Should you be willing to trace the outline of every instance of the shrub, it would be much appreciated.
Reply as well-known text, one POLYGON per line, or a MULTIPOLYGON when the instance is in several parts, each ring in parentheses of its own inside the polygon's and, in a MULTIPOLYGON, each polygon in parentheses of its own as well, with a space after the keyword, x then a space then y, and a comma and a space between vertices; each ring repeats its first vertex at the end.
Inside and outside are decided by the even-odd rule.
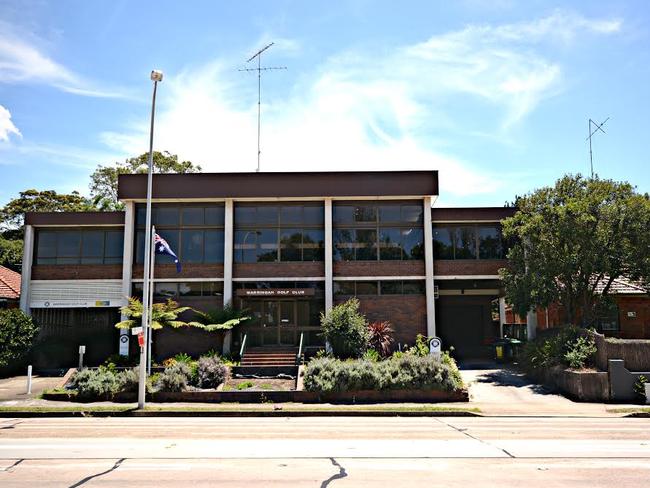
POLYGON ((563 356, 564 362, 567 365, 571 368, 578 369, 585 368, 597 350, 595 343, 593 340, 582 337, 578 337, 576 340, 567 344, 567 350, 563 356))
POLYGON ((242 390, 252 388, 254 385, 255 384, 251 381, 245 381, 243 382, 238 384, 236 388, 241 391, 242 390))
POLYGON ((648 383, 648 379, 644 375, 640 375, 635 383, 633 388, 636 396, 639 401, 644 402, 646 401, 645 388, 646 383, 648 383))
POLYGON ((191 356, 185 353, 179 353, 175 355, 173 359, 178 363, 184 363, 188 364, 192 362, 193 360, 191 356))
POLYGON ((198 359, 198 374, 197 383, 200 388, 216 388, 225 380, 227 369, 218 356, 205 356, 198 359))
POLYGON ((0 368, 4 368, 8 366, 20 366, 33 344, 33 342, 38 333, 38 327, 28 315, 18 309, 8 309, 4 310, 0 310, 0 368))
POLYGON ((418 389, 433 389, 451 391, 462 388, 462 381, 454 363, 438 361, 430 356, 421 357, 409 354, 401 355, 379 362, 374 362, 363 360, 342 361, 330 358, 314 359, 308 363, 304 376, 304 386, 306 390, 324 393, 363 390, 418 389))
POLYGON ((75 373, 71 379, 71 385, 78 393, 78 398, 88 400, 95 400, 99 399, 106 400, 110 400, 120 391, 122 384, 117 373, 101 365, 98 369, 84 369, 75 373))
POLYGON ((120 385, 119 392, 137 392, 139 384, 139 372, 138 368, 132 368, 122 371, 117 374, 120 385))
POLYGON ((362 359, 367 361, 376 362, 380 360, 380 354, 374 349, 369 349, 363 354, 362 359))
POLYGON ((368 325, 369 335, 369 346, 373 349, 382 357, 388 357, 391 352, 391 347, 394 341, 393 336, 393 330, 388 320, 383 322, 373 322, 368 325))
POLYGON ((157 384, 158 389, 162 391, 173 392, 177 392, 185 390, 192 375, 191 367, 187 364, 182 362, 179 362, 166 368, 163 373, 161 373, 158 379, 157 384))
POLYGON ((357 298, 353 298, 332 308, 327 314, 321 313, 321 324, 323 337, 328 341, 332 348, 334 355, 341 358, 358 358, 368 349, 369 333, 366 319, 359 311, 359 302, 357 298))
POLYGON ((112 354, 104 361, 104 365, 108 365, 112 363, 114 365, 118 367, 128 367, 137 366, 139 360, 137 357, 131 358, 131 357, 118 354, 112 354))

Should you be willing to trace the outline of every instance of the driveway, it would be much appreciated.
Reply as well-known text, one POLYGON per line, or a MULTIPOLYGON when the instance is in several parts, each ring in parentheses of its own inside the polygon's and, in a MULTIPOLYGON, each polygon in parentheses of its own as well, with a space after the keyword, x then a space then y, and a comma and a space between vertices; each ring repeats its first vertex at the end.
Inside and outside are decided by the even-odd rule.
MULTIPOLYGON (((61 377, 50 377, 32 376, 32 392, 29 396, 27 393, 27 376, 13 376, 15 377, 4 378, 0 379, 0 401, 4 402, 33 399, 37 397, 41 394, 43 390, 56 387, 61 381, 61 377)), ((11 403, 5 403, 6 406, 11 403)))
POLYGON ((488 415, 573 416, 599 416, 608 415, 607 409, 626 407, 626 405, 612 405, 600 403, 575 402, 543 386, 530 381, 525 375, 508 366, 491 369, 461 369, 462 376, 469 389, 471 405, 481 409, 483 413, 488 415))

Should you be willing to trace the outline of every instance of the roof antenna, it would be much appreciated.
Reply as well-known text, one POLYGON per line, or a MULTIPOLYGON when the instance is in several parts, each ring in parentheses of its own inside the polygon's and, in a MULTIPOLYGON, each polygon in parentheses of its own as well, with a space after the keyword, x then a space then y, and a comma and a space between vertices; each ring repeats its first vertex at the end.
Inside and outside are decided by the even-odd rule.
POLYGON ((606 133, 602 128, 607 121, 608 121, 610 117, 607 117, 603 122, 599 124, 595 122, 590 118, 589 121, 589 136, 585 139, 589 141, 590 165, 591 171, 591 177, 593 180, 594 174, 593 166, 592 145, 592 137, 596 132, 600 130, 604 134, 606 133), (592 123, 596 127, 592 133, 592 123))
POLYGON ((283 66, 281 67, 261 67, 261 54, 275 44, 272 42, 258 51, 246 61, 248 63, 257 58, 257 68, 239 69, 239 71, 243 71, 250 72, 257 71, 258 75, 258 103, 257 138, 257 167, 256 172, 260 172, 260 156, 261 155, 260 142, 261 109, 261 71, 280 70, 286 70, 287 68, 283 66))

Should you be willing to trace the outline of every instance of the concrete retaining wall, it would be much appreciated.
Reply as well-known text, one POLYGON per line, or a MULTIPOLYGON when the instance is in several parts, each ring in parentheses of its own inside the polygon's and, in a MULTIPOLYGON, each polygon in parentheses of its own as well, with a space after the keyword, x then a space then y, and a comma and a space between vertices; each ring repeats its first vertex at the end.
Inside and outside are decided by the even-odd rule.
POLYGON ((608 371, 608 361, 611 359, 619 359, 624 361, 627 369, 631 371, 650 371, 650 340, 634 339, 626 339, 606 338, 602 335, 588 330, 587 334, 595 341, 597 349, 595 360, 595 365, 601 370, 608 371))
POLYGON ((544 372, 541 379, 543 383, 558 389, 567 396, 577 401, 594 402, 605 402, 610 400, 610 390, 607 372, 593 371, 583 371, 571 370, 556 366, 544 372))

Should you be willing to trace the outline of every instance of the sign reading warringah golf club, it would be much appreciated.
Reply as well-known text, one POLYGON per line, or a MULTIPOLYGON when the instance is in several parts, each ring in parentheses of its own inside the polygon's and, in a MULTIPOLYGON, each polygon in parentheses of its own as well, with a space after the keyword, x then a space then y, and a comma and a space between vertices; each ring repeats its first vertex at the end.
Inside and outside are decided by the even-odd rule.
POLYGON ((286 297, 291 297, 314 296, 314 289, 310 288, 278 289, 240 289, 236 290, 236 295, 239 297, 269 297, 273 298, 286 297))

